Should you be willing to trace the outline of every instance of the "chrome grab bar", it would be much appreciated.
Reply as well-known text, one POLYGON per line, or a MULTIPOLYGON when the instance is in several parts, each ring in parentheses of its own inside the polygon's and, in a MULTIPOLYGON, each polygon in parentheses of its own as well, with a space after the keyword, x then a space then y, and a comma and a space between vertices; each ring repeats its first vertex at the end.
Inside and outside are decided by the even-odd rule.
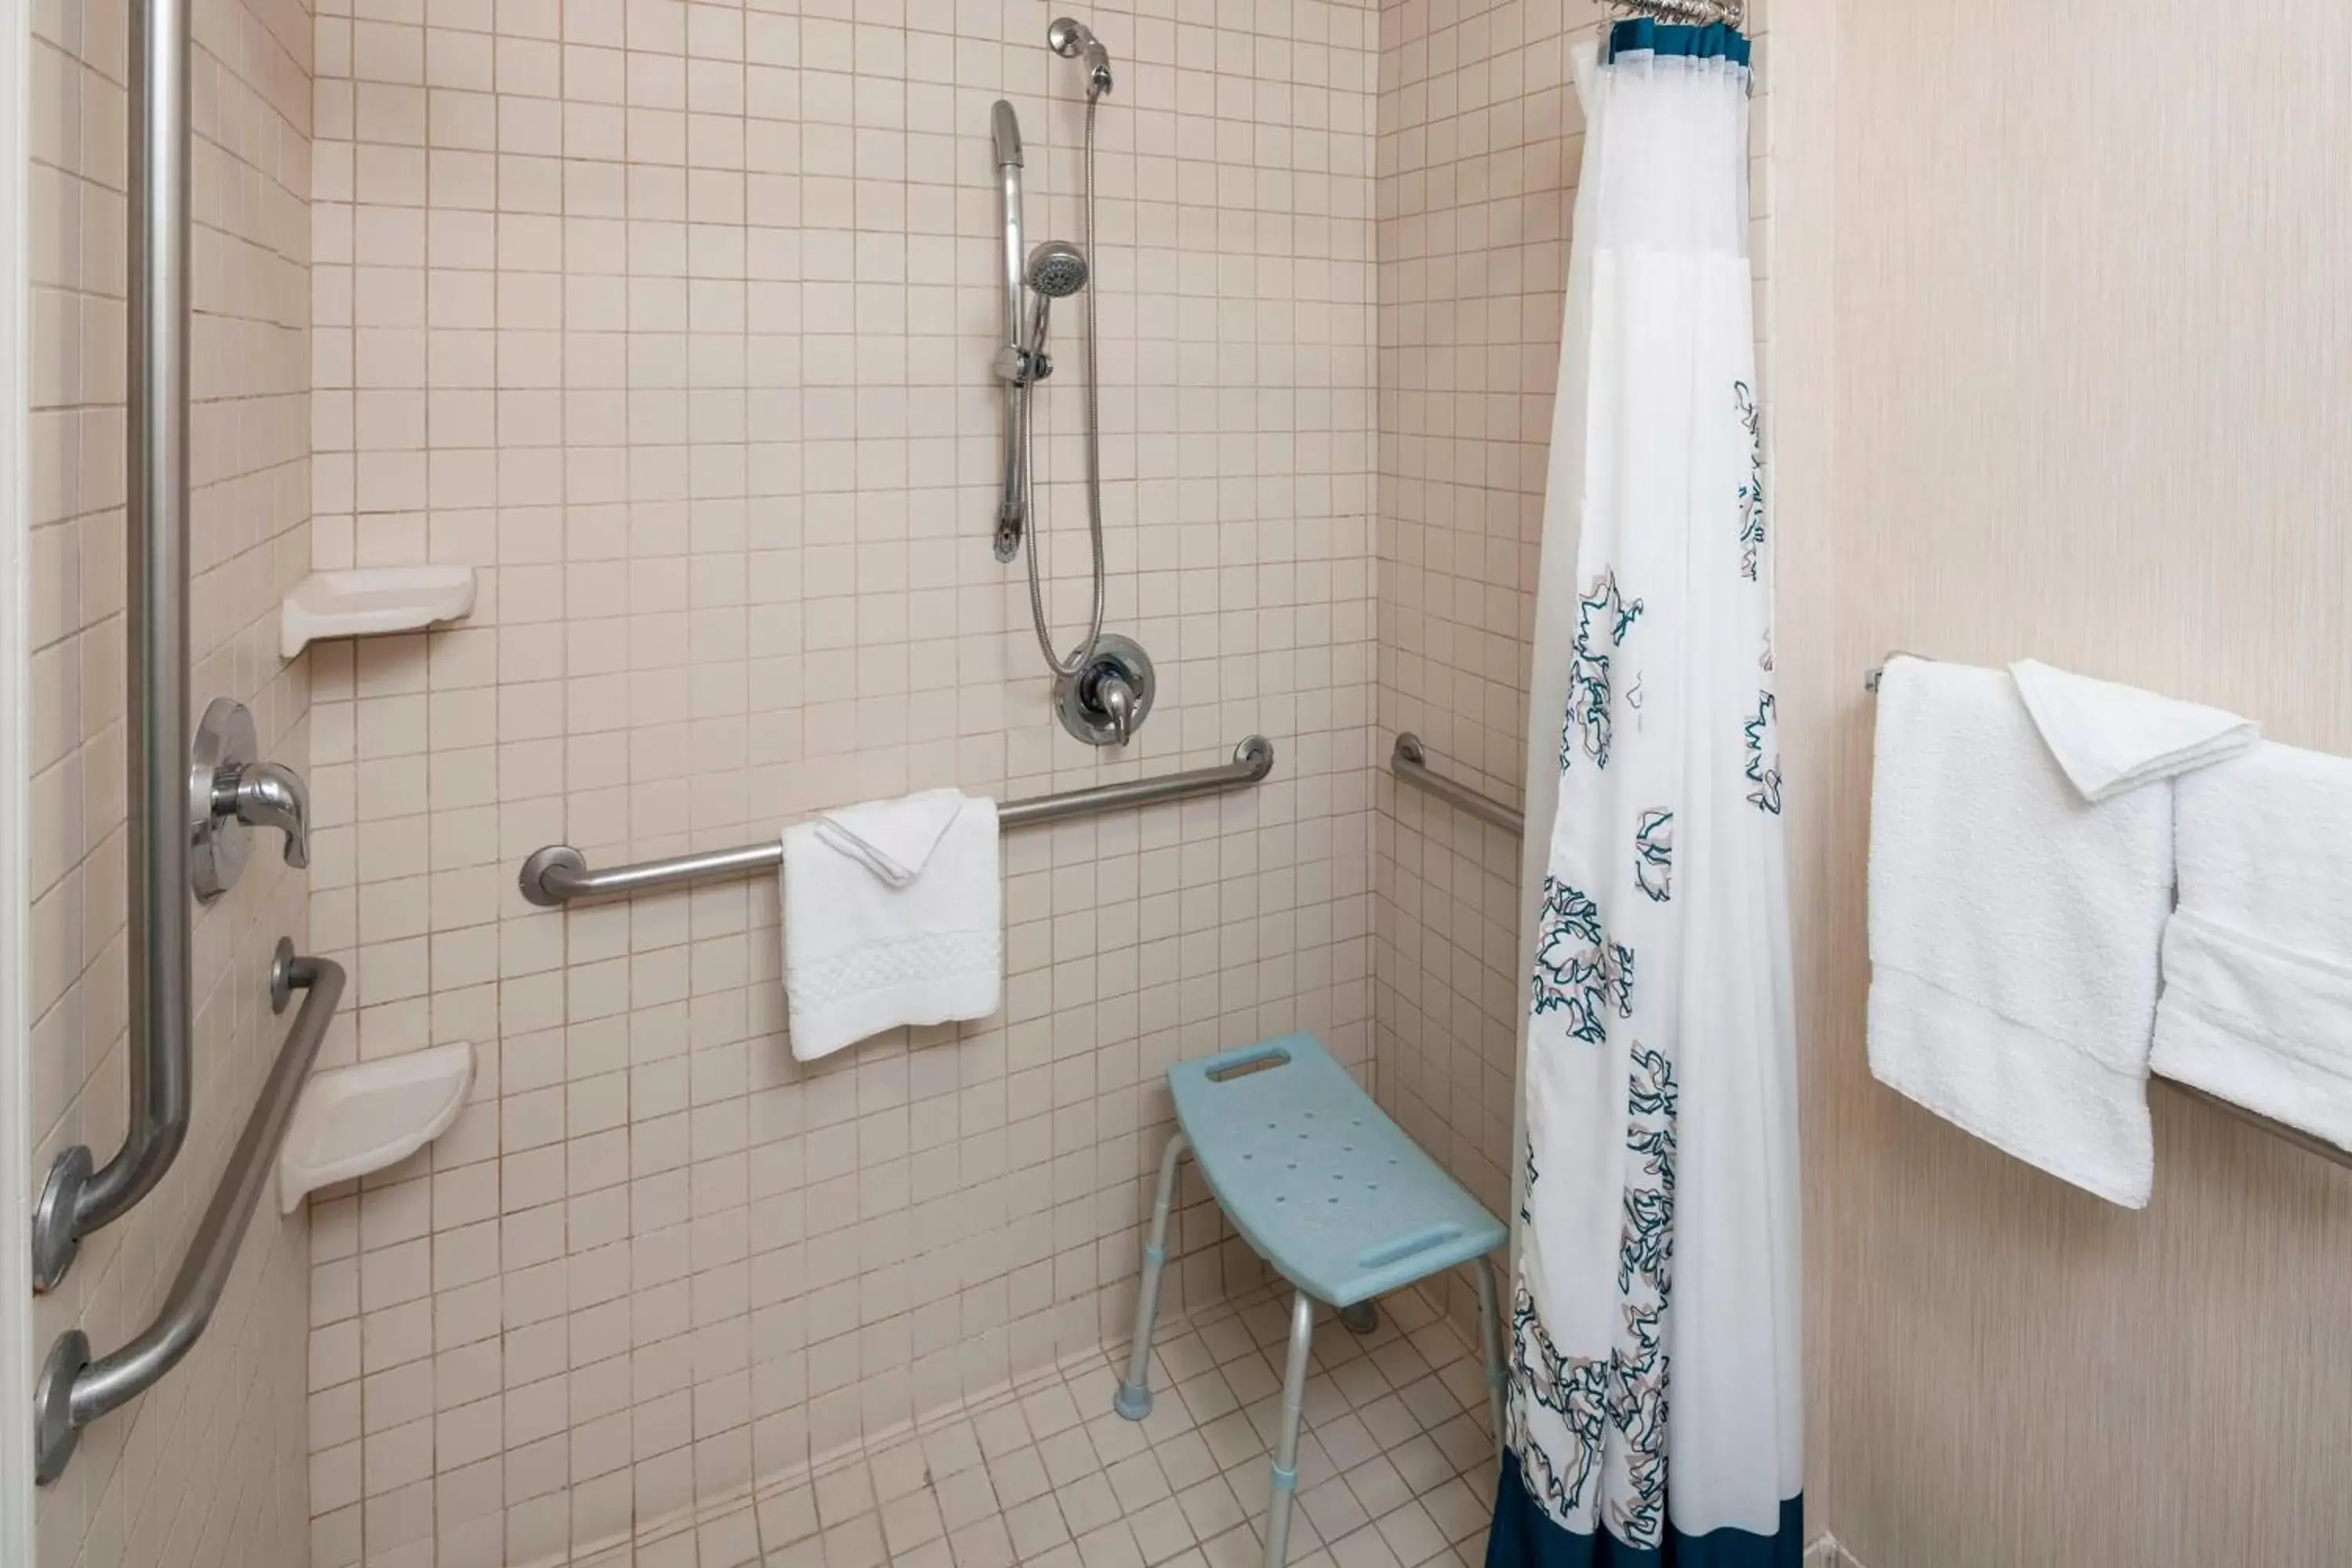
MULTIPOLYGON (((555 907, 574 900, 632 893, 641 889, 773 868, 782 862, 781 839, 771 842, 599 870, 590 870, 582 853, 568 846, 549 846, 533 852, 522 868, 518 882, 525 900, 539 907, 555 907)), ((1261 782, 1272 773, 1276 754, 1270 740, 1254 734, 1236 746, 1233 763, 1161 777, 1106 784, 1006 804, 998 808, 1000 828, 1005 830, 1045 825, 1116 810, 1228 792, 1261 782)))
POLYGON ((1523 814, 1429 770, 1423 742, 1412 731, 1398 734, 1391 755, 1391 771, 1398 780, 1431 795, 1482 820, 1516 835, 1524 835, 1525 827, 1523 814))
POLYGON ((78 1328, 59 1336, 46 1360, 36 1388, 36 1477, 43 1485, 61 1476, 74 1454, 82 1428, 136 1397, 168 1373, 199 1341, 221 1299, 255 1209, 270 1178, 296 1103, 344 989, 346 973, 332 960, 295 956, 290 942, 280 940, 271 972, 272 1007, 280 1012, 295 988, 306 992, 301 1007, 268 1077, 158 1315, 144 1331, 119 1350, 93 1362, 89 1339, 78 1328))
POLYGON ((130 91, 126 434, 128 990, 128 1113, 124 1144, 101 1168, 86 1146, 65 1150, 53 1165, 33 1218, 33 1277, 37 1290, 53 1287, 70 1266, 79 1237, 124 1215, 163 1179, 184 1141, 192 1101, 192 981, 190 892, 188 426, 190 285, 190 0, 144 0, 129 7, 130 91))

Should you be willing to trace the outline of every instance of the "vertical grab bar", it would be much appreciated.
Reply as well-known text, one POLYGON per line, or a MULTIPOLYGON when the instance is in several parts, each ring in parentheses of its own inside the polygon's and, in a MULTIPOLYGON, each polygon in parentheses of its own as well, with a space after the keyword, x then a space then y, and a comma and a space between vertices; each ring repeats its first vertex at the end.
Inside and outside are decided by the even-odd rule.
POLYGON ((152 1191, 173 1163, 185 1137, 191 1107, 191 816, 208 816, 210 801, 192 801, 188 758, 189 416, 190 0, 134 0, 129 8, 130 100, 126 552, 129 982, 127 1129, 121 1150, 98 1170, 87 1145, 65 1150, 53 1165, 33 1218, 35 1288, 51 1289, 69 1268, 80 1237, 121 1217, 152 1191))

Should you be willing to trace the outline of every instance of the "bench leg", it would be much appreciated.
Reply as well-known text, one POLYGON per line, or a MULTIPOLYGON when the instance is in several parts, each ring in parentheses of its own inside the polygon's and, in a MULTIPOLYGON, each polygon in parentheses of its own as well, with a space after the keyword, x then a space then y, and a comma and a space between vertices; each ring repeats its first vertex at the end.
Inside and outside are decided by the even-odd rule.
POLYGON ((1491 1258, 1484 1256, 1476 1261, 1476 1281, 1482 1349, 1488 1388, 1493 1433, 1499 1452, 1505 1445, 1505 1371, 1500 1353, 1496 1281, 1491 1258))
POLYGON ((1297 1449, 1312 1332, 1312 1300, 1301 1290, 1294 1298, 1284 1386, 1281 1425, 1273 1462, 1264 1568, 1285 1568, 1291 1512, 1297 1489, 1297 1449))
POLYGON ((1127 1374, 1115 1394, 1114 1412, 1129 1420, 1140 1422, 1149 1415, 1152 1406, 1149 1364, 1164 1262, 1166 1238, 1180 1162, 1190 1148, 1182 1131, 1172 1134, 1163 1156, 1149 1239, 1145 1250, 1131 1352, 1127 1374))

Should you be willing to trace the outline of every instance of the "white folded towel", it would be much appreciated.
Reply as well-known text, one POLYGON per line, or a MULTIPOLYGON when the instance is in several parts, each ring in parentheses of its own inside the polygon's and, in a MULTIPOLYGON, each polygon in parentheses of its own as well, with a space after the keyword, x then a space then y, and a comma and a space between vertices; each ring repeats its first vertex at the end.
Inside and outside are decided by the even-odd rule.
POLYGON ((2161 696, 2134 687, 2078 675, 2028 659, 2010 666, 2016 687, 2053 756, 2086 802, 2097 803, 2146 784, 2201 767, 2252 747, 2259 738, 2259 726, 2235 714, 2161 696))
POLYGON ((1906 658, 1889 662, 1879 688, 1869 872, 1869 1063, 1877 1079, 2015 1156, 2124 1206, 2145 1207, 2152 1186, 2153 1151, 2144 1083, 2157 994, 2158 938, 2172 899, 2171 792, 2137 791, 2096 805, 2084 803, 2051 756, 2008 673, 1906 658))
POLYGON ((2181 781, 2177 790, 2179 904, 2162 939, 2164 992, 2158 1014, 2152 1066, 2158 1073, 2352 1149, 2352 759, 2267 743, 2239 758, 2181 781))
POLYGON ((794 1058, 808 1062, 892 1027, 987 1017, 1000 1006, 1003 967, 999 826, 993 801, 940 791, 844 809, 787 830, 782 837, 783 956, 791 1044, 794 1058))
POLYGON ((893 888, 906 888, 925 867, 945 834, 968 804, 967 796, 951 788, 913 795, 899 800, 866 803, 826 813, 812 825, 815 833, 833 847, 856 859, 893 888))

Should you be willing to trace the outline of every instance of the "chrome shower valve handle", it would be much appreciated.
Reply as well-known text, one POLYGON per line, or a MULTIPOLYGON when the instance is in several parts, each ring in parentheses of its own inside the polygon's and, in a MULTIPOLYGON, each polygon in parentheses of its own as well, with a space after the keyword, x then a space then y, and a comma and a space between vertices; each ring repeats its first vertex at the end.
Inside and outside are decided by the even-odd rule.
POLYGON ((250 827, 276 828, 285 835, 284 861, 297 870, 309 866, 309 805, 306 787, 299 774, 282 764, 259 761, 252 717, 241 704, 217 698, 207 708, 192 749, 189 775, 192 890, 200 902, 213 902, 236 883, 250 853, 250 827))

